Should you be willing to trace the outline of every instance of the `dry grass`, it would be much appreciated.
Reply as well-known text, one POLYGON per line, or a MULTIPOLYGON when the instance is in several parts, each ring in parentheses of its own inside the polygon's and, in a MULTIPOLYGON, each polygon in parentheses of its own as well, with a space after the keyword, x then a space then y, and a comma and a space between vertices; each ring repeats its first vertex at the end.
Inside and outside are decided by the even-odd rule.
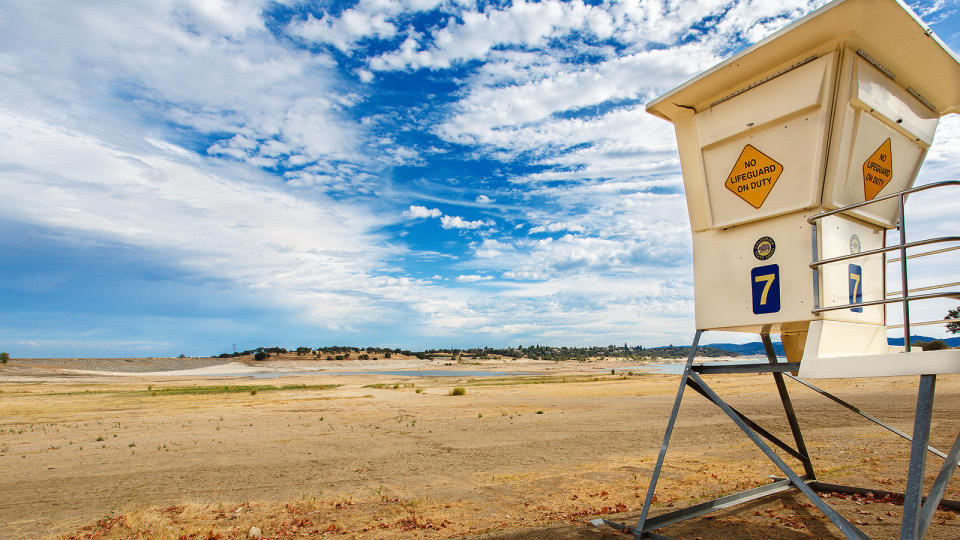
MULTIPOLYGON (((278 382, 274 390, 250 396, 252 385, 236 392, 184 391, 157 399, 144 393, 162 390, 154 380, 69 381, 39 385, 0 383, 0 490, 18 495, 0 502, 0 538, 33 538, 62 533, 67 538, 236 538, 255 525, 269 538, 335 536, 354 538, 461 537, 502 530, 585 530, 585 521, 596 514, 636 520, 677 384, 676 376, 610 377, 568 383, 594 375, 538 376, 538 384, 478 385, 458 383, 470 392, 456 400, 446 397, 449 379, 423 380, 414 391, 369 391, 366 386, 398 384, 384 377, 346 377, 320 380, 304 378, 278 382)), ((654 514, 764 483, 777 471, 716 408, 690 392, 684 403, 658 490, 654 514)), ((817 395, 793 385, 791 390, 818 472, 827 481, 902 490, 908 445, 817 395)), ((788 539, 836 537, 802 498, 784 498, 701 522, 701 530, 676 526, 663 532, 675 537, 788 539)), ((909 431, 917 381, 893 378, 852 381, 824 381, 822 387, 909 431)), ((767 376, 720 376, 709 379, 716 391, 757 422, 789 439, 773 383, 767 376)), ((873 537, 889 537, 901 507, 889 502, 829 499, 847 516, 869 524, 861 526, 873 537)), ((933 444, 949 448, 960 413, 960 376, 939 378, 933 444)), ((960 520, 951 512, 940 512, 928 538, 960 538, 960 520)), ((960 480, 953 478, 946 496, 960 499, 960 480)), ((930 482, 940 459, 930 458, 930 482)))

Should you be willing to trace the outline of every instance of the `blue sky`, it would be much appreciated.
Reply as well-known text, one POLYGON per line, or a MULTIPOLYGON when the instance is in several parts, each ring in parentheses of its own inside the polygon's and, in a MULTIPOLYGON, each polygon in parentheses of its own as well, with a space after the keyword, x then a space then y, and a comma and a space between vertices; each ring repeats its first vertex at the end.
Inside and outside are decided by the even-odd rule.
MULTIPOLYGON (((815 1, 484 2, 421 0, 364 0, 357 2, 134 0, 67 2, 17 0, 0 5, 0 330, 0 348, 16 356, 118 356, 210 355, 236 347, 347 344, 412 348, 524 345, 663 344, 688 342, 694 328, 689 232, 672 127, 644 112, 644 103, 825 2, 815 1)), ((960 121, 947 117, 921 174, 921 182, 958 176, 960 121)), ((955 1, 909 2, 954 50, 960 49, 960 5, 955 1)), ((956 207, 935 201, 917 230, 950 229, 956 207)))

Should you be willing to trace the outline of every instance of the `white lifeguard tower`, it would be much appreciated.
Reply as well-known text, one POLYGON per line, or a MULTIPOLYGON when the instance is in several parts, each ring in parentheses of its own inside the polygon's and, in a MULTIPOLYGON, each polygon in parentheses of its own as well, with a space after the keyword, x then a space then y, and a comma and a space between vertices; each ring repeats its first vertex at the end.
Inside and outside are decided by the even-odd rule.
MULTIPOLYGON (((595 519, 639 537, 662 537, 649 531, 718 509, 787 489, 800 489, 849 539, 867 537, 815 494, 829 486, 818 482, 784 382, 787 376, 860 413, 857 409, 794 375, 809 378, 921 375, 902 527, 901 539, 922 538, 958 462, 960 435, 949 454, 932 450, 947 460, 925 503, 920 505, 936 374, 960 373, 960 350, 911 351, 909 302, 943 297, 960 298, 960 292, 925 286, 921 295, 908 287, 906 258, 918 256, 914 247, 960 241, 960 235, 906 242, 903 204, 909 193, 949 185, 960 185, 959 181, 912 187, 942 115, 960 112, 960 61, 909 9, 897 0, 840 0, 831 3, 647 104, 648 112, 674 123, 692 232, 697 330, 641 515, 636 528, 595 519), (787 476, 786 480, 650 519, 648 513, 685 386, 689 386, 721 408, 787 476), (702 379, 703 373, 773 373, 796 446, 790 446, 727 405, 702 379), (731 366, 692 364, 701 333, 712 330, 760 333, 769 363, 731 366), (897 303, 902 305, 905 347, 888 346, 886 306, 897 303), (900 292, 887 292, 888 263, 899 261, 900 292), (803 477, 786 464, 763 439, 797 459, 804 468, 803 477), (788 362, 777 361, 769 334, 780 334, 788 362), (887 232, 897 228, 900 241, 890 243, 887 232)), ((906 435, 865 414, 871 420, 909 439, 906 435)))

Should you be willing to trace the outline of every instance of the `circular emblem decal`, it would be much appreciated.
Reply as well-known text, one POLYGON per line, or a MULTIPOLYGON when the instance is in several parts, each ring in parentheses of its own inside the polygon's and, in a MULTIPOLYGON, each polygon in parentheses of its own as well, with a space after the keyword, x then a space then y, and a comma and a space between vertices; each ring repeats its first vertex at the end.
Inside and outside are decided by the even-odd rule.
POLYGON ((757 240, 753 248, 753 254, 758 260, 763 261, 768 259, 773 256, 776 248, 775 240, 768 236, 764 236, 757 240))
POLYGON ((857 254, 861 252, 861 242, 859 237, 854 233, 850 238, 850 254, 857 254))

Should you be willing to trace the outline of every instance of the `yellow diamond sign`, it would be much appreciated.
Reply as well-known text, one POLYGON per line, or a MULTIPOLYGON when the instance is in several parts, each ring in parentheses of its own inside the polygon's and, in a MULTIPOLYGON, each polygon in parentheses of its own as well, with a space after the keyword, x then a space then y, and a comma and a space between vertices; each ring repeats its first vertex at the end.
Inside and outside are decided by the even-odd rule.
POLYGON ((782 165, 748 143, 743 149, 726 180, 725 187, 755 208, 759 209, 764 202, 783 171, 782 165))
POLYGON ((891 139, 889 138, 863 163, 864 195, 866 200, 873 200, 877 195, 892 179, 892 156, 891 139))

